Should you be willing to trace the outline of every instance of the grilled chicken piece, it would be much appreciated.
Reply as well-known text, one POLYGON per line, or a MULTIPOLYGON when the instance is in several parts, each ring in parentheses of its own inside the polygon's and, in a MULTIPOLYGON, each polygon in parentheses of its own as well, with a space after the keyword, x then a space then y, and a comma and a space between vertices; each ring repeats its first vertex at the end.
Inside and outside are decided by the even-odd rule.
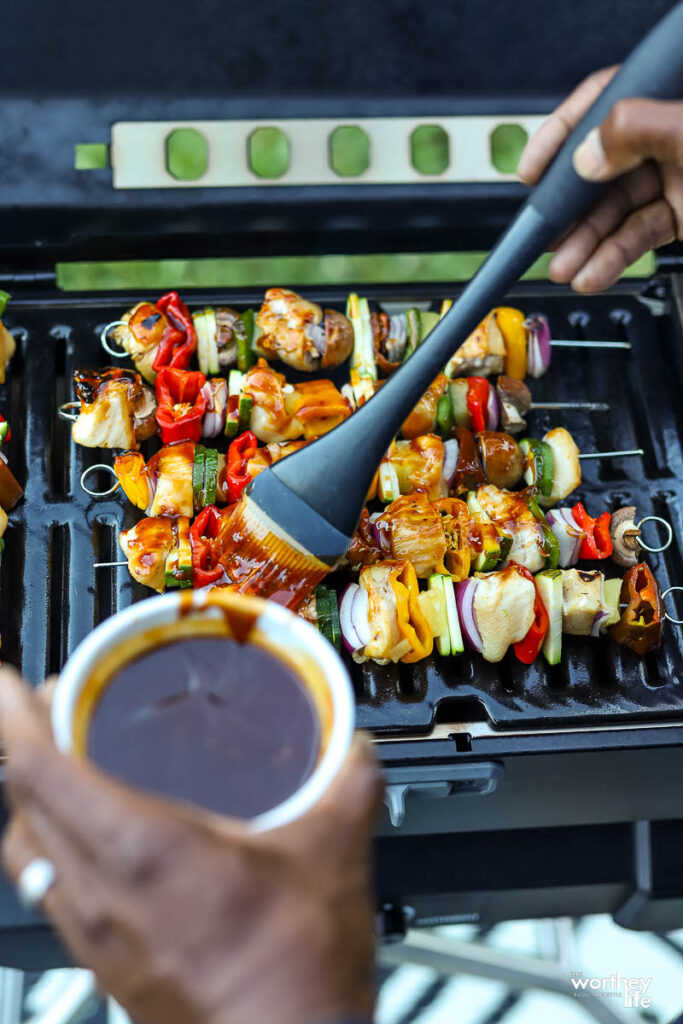
POLYGON ((446 573, 444 562, 447 546, 441 516, 425 494, 417 492, 403 496, 391 503, 375 522, 375 528, 379 533, 383 545, 391 558, 412 562, 418 578, 426 578, 435 572, 446 573))
POLYGON ((179 444, 165 446, 151 459, 147 467, 150 476, 155 482, 155 492, 149 511, 150 516, 186 516, 192 518, 194 511, 193 480, 195 445, 189 441, 179 444))
POLYGON ((410 644, 399 629, 398 612, 395 593, 391 583, 391 565, 383 563, 366 567, 361 571, 359 582, 368 595, 369 611, 368 616, 371 634, 371 638, 364 651, 366 657, 383 662, 397 661, 410 650, 410 644))
POLYGON ((146 301, 138 304, 121 316, 122 324, 113 329, 111 333, 113 341, 122 347, 132 358, 137 369, 149 383, 154 384, 157 376, 153 366, 159 346, 166 332, 171 329, 172 325, 166 316, 151 303, 146 301))
POLYGON ((352 413, 351 403, 340 392, 331 381, 325 379, 305 382, 295 385, 287 384, 284 376, 271 368, 262 359, 246 373, 242 387, 243 393, 250 396, 253 400, 250 427, 260 441, 270 443, 289 441, 302 437, 309 441, 331 430, 352 413))
POLYGON ((166 559, 176 543, 172 520, 165 517, 143 518, 128 531, 122 531, 119 536, 119 543, 128 560, 129 571, 136 581, 161 593, 165 587, 165 575, 166 559))
POLYGON ((477 497, 483 510, 491 520, 514 540, 505 565, 514 562, 525 567, 533 574, 544 568, 547 556, 543 527, 535 518, 526 504, 523 493, 503 491, 492 485, 485 485, 478 488, 477 497))
POLYGON ((156 434, 157 428, 155 417, 157 403, 154 392, 143 383, 139 373, 112 367, 99 371, 77 370, 74 376, 76 394, 81 403, 78 419, 73 424, 72 435, 75 442, 83 446, 137 450, 141 442, 156 434))
POLYGON ((443 478, 442 471, 444 452, 443 440, 434 434, 427 434, 408 441, 397 441, 384 459, 395 468, 398 477, 401 493, 408 494, 416 490, 424 491, 431 501, 448 495, 448 484, 443 478))
POLYGON ((249 369, 245 375, 242 387, 243 393, 253 399, 250 427, 260 441, 268 443, 292 440, 299 436, 301 432, 300 424, 294 423, 286 408, 284 387, 287 387, 284 376, 271 368, 261 358, 256 365, 249 369))
POLYGON ((412 439, 422 435, 431 433, 435 429, 436 419, 436 410, 438 402, 449 386, 449 379, 443 374, 439 374, 422 396, 415 407, 404 422, 401 428, 402 437, 412 439))
POLYGON ((369 533, 369 520, 359 527, 355 549, 350 561, 367 559, 366 565, 378 561, 378 555, 411 562, 419 578, 427 578, 434 573, 451 574, 456 579, 463 579, 469 573, 469 516, 465 502, 448 498, 430 502, 424 493, 416 492, 399 498, 390 504, 382 514, 376 518, 369 533), (375 536, 379 538, 380 548, 376 546, 375 536))
POLYGON ((449 377, 474 376, 489 376, 502 373, 506 354, 504 339, 496 318, 496 311, 492 310, 468 338, 456 351, 447 364, 446 372, 449 377))
POLYGON ((366 645, 359 659, 357 652, 354 657, 357 661, 371 658, 382 663, 402 661, 411 663, 429 656, 433 648, 433 634, 419 601, 419 587, 414 568, 409 561, 385 561, 361 569, 359 583, 368 595, 368 623, 370 631, 370 640, 366 645))
POLYGON ((579 456, 579 449, 569 432, 562 427, 553 429, 546 434, 543 439, 551 447, 554 461, 554 469, 553 486, 550 496, 546 497, 539 494, 538 499, 539 503, 545 506, 551 506, 564 499, 580 486, 582 478, 579 456))
POLYGON ((563 599, 563 633, 575 635, 591 635, 596 615, 603 609, 603 590, 604 576, 599 570, 587 571, 568 569, 562 571, 563 599))
POLYGON ((534 610, 536 591, 533 581, 523 576, 512 566, 492 574, 476 574, 479 581, 473 599, 474 618, 482 641, 482 655, 488 662, 499 662, 504 656, 509 646, 524 639, 534 621, 534 610))
POLYGON ((252 479, 260 472, 288 455, 305 447, 308 442, 301 440, 299 441, 271 443, 264 447, 258 448, 247 464, 247 471, 252 479))
MULTIPOLYGON (((149 516, 192 517, 195 510, 195 492, 202 489, 204 478, 200 481, 194 480, 196 446, 192 441, 163 446, 145 465, 143 455, 138 452, 131 452, 114 458, 114 470, 125 494, 136 507, 146 510, 149 516)), ((217 459, 216 504, 226 504, 228 499, 225 471, 225 457, 218 452, 217 459)))
POLYGON ((289 289, 281 288, 267 289, 262 307, 257 315, 256 322, 262 333, 256 340, 255 347, 265 358, 278 358, 296 369, 307 371, 338 365, 348 357, 353 347, 354 338, 352 325, 344 315, 332 310, 326 310, 324 317, 320 306, 305 299, 289 289))
POLYGON ((519 433, 526 429, 526 417, 531 408, 532 397, 528 387, 520 380, 501 374, 497 379, 496 386, 501 412, 501 429, 511 434, 519 433))
POLYGON ((10 331, 4 326, 0 319, 0 384, 4 384, 6 377, 6 370, 8 365, 16 350, 16 343, 10 331))

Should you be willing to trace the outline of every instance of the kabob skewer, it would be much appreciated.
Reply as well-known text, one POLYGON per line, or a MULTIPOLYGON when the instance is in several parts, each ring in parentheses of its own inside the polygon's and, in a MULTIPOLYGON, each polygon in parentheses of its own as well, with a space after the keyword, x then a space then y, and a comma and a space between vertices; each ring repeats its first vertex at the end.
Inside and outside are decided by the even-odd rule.
MULTIPOLYGON (((481 624, 487 601, 498 607, 504 593, 505 619, 519 620, 508 638, 499 620, 480 646, 484 657, 497 662, 511 643, 521 661, 531 662, 543 647, 550 664, 558 663, 558 586, 565 597, 559 631, 597 634, 610 625, 616 638, 642 653, 657 645, 664 616, 659 591, 648 567, 636 561, 640 550, 665 550, 673 532, 662 546, 651 547, 640 539, 640 526, 631 507, 591 518, 581 504, 543 511, 563 500, 581 483, 580 459, 643 456, 642 449, 581 453, 568 432, 559 427, 539 440, 511 436, 524 430, 529 411, 567 408, 593 412, 608 411, 605 402, 534 402, 522 378, 541 376, 548 368, 552 347, 630 349, 630 342, 551 339, 547 319, 502 306, 492 311, 458 350, 410 416, 382 464, 374 488, 388 505, 383 513, 366 513, 347 560, 360 572, 351 603, 356 608, 359 592, 395 593, 399 627, 376 599, 377 627, 357 659, 416 661, 430 653, 435 639, 442 654, 452 651, 448 622, 464 610, 467 635, 475 596, 481 624), (637 593, 650 595, 659 629, 643 631, 636 620, 623 625, 637 593), (606 580, 602 572, 574 569, 578 560, 610 557, 629 569, 624 581, 606 580), (417 579, 428 579, 428 590, 419 591, 417 579), (572 613, 572 591, 581 607, 572 613), (523 491, 508 491, 524 478, 523 491), (543 593, 550 605, 542 617, 543 593)), ((258 313, 219 309, 190 314, 173 292, 153 306, 141 304, 102 334, 106 346, 110 328, 147 380, 156 379, 157 394, 169 382, 185 389, 170 395, 174 409, 206 399, 192 437, 176 435, 148 464, 134 451, 115 459, 117 483, 148 516, 120 537, 128 561, 95 565, 127 564, 136 579, 155 587, 230 585, 248 589, 248 574, 235 581, 230 520, 230 505, 259 471, 335 426, 381 387, 380 373, 392 373, 426 337, 440 315, 415 309, 394 316, 370 311, 367 301, 350 295, 345 317, 325 311, 287 290, 271 289, 258 313), (312 416, 300 416, 302 385, 290 385, 259 356, 277 357, 304 371, 338 364, 351 353, 350 387, 338 391, 330 381, 311 382, 312 416), (226 458, 197 442, 222 432, 234 437, 226 458), (236 362, 232 388, 221 378, 205 378, 236 362), (186 370, 196 348, 201 372, 186 370), (240 407, 231 420, 228 397, 240 407), (163 365, 164 344, 172 360, 163 365)), ((336 608, 336 596, 321 584, 301 613, 318 615, 328 625, 350 602, 336 608)))

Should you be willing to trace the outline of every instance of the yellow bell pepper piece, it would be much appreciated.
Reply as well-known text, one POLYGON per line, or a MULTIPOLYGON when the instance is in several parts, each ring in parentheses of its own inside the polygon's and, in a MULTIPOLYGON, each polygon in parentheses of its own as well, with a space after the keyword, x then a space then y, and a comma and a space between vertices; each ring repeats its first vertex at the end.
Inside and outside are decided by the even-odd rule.
POLYGON ((495 312, 496 320, 504 339, 506 348, 505 365, 505 374, 510 377, 523 380, 527 373, 527 338, 526 331, 523 325, 525 317, 521 311, 510 307, 498 307, 495 312))
POLYGON ((131 452, 114 458, 114 468, 116 475, 127 498, 138 508, 146 511, 151 499, 151 489, 144 458, 140 452, 131 452))
POLYGON ((433 633, 419 602, 419 587, 416 572, 411 562, 396 562, 390 575, 390 582, 395 595, 399 630, 409 643, 411 650, 400 659, 405 663, 411 663, 424 659, 432 653, 433 645, 433 633))

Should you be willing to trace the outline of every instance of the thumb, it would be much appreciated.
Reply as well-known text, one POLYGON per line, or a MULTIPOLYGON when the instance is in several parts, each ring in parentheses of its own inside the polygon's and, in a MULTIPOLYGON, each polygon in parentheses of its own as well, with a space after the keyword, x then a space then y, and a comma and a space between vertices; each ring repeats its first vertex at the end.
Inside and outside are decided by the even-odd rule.
POLYGON ((625 99, 616 103, 601 126, 592 129, 574 152, 573 163, 578 174, 590 181, 607 180, 633 169, 649 159, 662 163, 673 162, 683 166, 683 102, 625 99))

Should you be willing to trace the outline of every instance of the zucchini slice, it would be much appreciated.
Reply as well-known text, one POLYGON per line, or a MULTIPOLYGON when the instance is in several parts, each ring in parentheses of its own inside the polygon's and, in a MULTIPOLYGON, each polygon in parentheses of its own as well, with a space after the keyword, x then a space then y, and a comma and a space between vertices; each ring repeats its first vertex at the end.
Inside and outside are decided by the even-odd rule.
POLYGON ((318 630, 339 651, 341 647, 341 632, 338 611, 338 601, 336 592, 320 584, 315 591, 318 630))
POLYGON ((542 571, 536 575, 535 580, 538 594, 545 607, 549 620, 549 628, 543 643, 542 652, 550 665, 556 665, 561 661, 562 649, 563 603, 563 594, 562 571, 558 569, 542 571))
POLYGON ((216 499, 218 476, 218 453, 216 449, 207 449, 205 451, 205 462, 204 483, 201 494, 202 509, 210 504, 215 504, 216 499))
POLYGON ((215 308, 206 308, 193 314, 193 319, 197 336, 197 355, 200 370, 207 376, 219 374, 218 350, 216 342, 217 329, 215 308))
POLYGON ((202 502, 205 488, 206 449, 201 445, 195 445, 192 482, 193 492, 193 500, 195 511, 199 511, 205 506, 202 502))
POLYGON ((381 501, 388 503, 393 501, 400 497, 401 493, 399 478, 395 468, 390 462, 382 462, 379 468, 378 481, 378 494, 381 501))

